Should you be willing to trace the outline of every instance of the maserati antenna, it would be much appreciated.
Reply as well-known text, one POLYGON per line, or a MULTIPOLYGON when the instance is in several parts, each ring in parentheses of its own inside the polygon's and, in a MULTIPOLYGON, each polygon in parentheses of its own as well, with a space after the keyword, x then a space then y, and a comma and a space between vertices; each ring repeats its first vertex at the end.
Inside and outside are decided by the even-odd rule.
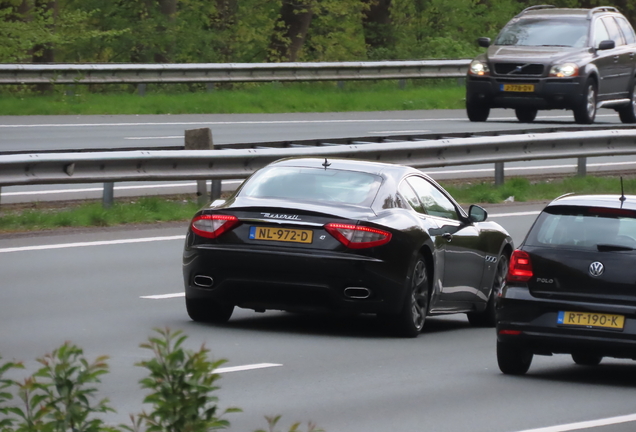
POLYGON ((621 189, 621 196, 619 199, 621 202, 621 208, 622 206, 622 205, 626 199, 625 195, 624 194, 623 178, 621 175, 620 179, 621 189))
POLYGON ((323 164, 322 165, 325 169, 326 171, 327 167, 328 167, 332 164, 330 162, 329 164, 327 158, 325 158, 325 160, 323 164))

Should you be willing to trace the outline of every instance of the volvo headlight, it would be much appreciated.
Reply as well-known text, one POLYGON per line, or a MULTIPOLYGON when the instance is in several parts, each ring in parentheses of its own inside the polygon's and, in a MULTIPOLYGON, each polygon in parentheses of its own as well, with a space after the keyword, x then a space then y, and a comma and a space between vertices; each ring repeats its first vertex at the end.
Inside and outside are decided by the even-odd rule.
POLYGON ((489 75, 489 70, 488 65, 484 62, 477 60, 473 60, 470 65, 469 69, 469 73, 473 75, 482 76, 489 75))
POLYGON ((552 77, 560 77, 567 78, 571 77, 578 76, 579 72, 579 66, 573 63, 564 63, 566 64, 555 65, 551 67, 549 75, 552 77))

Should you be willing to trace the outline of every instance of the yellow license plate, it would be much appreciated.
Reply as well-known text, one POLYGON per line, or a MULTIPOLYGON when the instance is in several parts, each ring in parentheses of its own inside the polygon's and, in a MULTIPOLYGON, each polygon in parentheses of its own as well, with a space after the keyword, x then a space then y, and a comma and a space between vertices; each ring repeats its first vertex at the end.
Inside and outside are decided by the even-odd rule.
POLYGON ((284 242, 307 243, 312 243, 313 237, 313 231, 311 230, 296 229, 273 227, 263 227, 251 226, 249 234, 249 239, 260 240, 280 241, 284 242))
POLYGON ((534 88, 535 88, 533 84, 502 84, 501 86, 501 90, 507 92, 534 92, 534 88))
POLYGON ((567 311, 559 311, 557 319, 557 324, 567 326, 578 326, 598 328, 616 329, 621 330, 624 328, 625 317, 621 315, 567 311))

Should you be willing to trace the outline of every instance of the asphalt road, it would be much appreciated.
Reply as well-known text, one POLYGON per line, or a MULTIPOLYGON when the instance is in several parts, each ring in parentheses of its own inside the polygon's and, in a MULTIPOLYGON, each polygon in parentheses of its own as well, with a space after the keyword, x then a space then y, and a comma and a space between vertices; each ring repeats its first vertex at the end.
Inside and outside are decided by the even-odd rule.
MULTIPOLYGON (((220 381, 219 405, 241 407, 244 413, 228 415, 233 431, 252 431, 265 425, 264 415, 283 414, 281 425, 286 427, 294 421, 312 421, 331 432, 409 431, 442 432, 551 432, 577 430, 600 432, 634 431, 636 422, 607 425, 608 418, 635 413, 636 365, 629 361, 606 360, 597 368, 576 367, 568 356, 536 357, 527 377, 503 376, 496 367, 494 330, 471 328, 463 315, 429 319, 422 335, 416 339, 399 339, 386 336, 373 317, 308 316, 275 312, 261 314, 239 309, 227 325, 218 326, 193 323, 188 319, 183 302, 180 257, 185 226, 168 225, 142 229, 90 230, 83 233, 0 237, 0 354, 5 360, 21 358, 32 371, 38 364, 33 360, 68 340, 83 347, 89 359, 101 354, 110 354, 111 373, 103 378, 101 396, 109 397, 118 413, 107 417, 108 422, 126 422, 129 413, 140 411, 143 392, 136 384, 145 371, 132 365, 150 354, 139 347, 157 326, 184 330, 189 336, 187 346, 195 349, 205 342, 215 357, 229 359, 225 367, 245 367, 241 370, 225 370, 220 381), (597 420, 597 426, 571 424, 597 420)), ((490 207, 491 217, 507 228, 518 245, 541 205, 515 205, 490 207)))
MULTIPOLYGON (((519 124, 511 110, 493 110, 490 120, 484 123, 472 123, 467 120, 464 110, 433 110, 380 112, 215 115, 111 116, 0 116, 0 151, 62 149, 154 147, 183 145, 184 130, 206 127, 211 128, 214 142, 218 144, 303 139, 317 139, 379 135, 482 131, 511 129, 574 126, 570 111, 542 111, 533 124, 519 124)), ((5 203, 93 198, 100 198, 102 194, 101 185, 51 185, 3 187, 1 201, 5 203)), ((150 194, 192 193, 196 190, 195 183, 165 182, 148 183, 120 183, 115 186, 116 197, 150 194)), ((576 160, 565 160, 506 163, 506 175, 529 175, 551 173, 572 173, 576 171, 576 160)), ((492 164, 432 169, 426 171, 438 180, 464 178, 494 177, 494 168, 492 164)), ((589 158, 588 173, 607 170, 627 170, 636 168, 636 162, 630 157, 611 157, 607 158, 589 158)), ((596 123, 610 126, 619 122, 617 114, 610 110, 600 110, 596 123)), ((226 189, 237 186, 235 182, 224 185, 226 189)))

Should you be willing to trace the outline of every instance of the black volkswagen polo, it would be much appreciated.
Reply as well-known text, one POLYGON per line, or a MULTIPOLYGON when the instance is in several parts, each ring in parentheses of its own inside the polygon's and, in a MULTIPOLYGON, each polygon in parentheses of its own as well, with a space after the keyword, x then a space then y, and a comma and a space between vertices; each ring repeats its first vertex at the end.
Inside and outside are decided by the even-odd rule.
POLYGON ((591 366, 598 365, 604 357, 636 359, 636 196, 600 195, 565 196, 553 201, 541 212, 521 246, 512 254, 506 283, 496 302, 497 357, 501 372, 508 374, 524 374, 529 368, 534 355, 570 354, 576 364, 591 366))
POLYGON ((494 325, 494 292, 498 292, 507 271, 508 257, 512 251, 511 238, 500 225, 486 220, 485 209, 473 205, 466 213, 444 189, 420 171, 404 166, 352 160, 282 159, 256 172, 227 200, 202 209, 194 216, 186 238, 183 261, 187 313, 194 321, 223 322, 229 319, 235 306, 262 311, 269 309, 292 311, 331 311, 376 314, 400 335, 414 337, 421 331, 427 314, 466 313, 474 325, 494 325))

